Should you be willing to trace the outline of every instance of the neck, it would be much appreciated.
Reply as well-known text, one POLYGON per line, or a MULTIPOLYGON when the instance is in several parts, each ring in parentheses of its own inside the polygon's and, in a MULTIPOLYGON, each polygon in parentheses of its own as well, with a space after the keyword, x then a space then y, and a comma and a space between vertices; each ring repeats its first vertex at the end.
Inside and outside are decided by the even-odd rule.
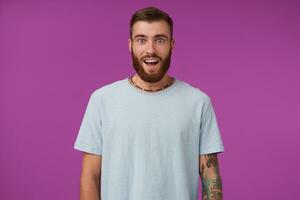
POLYGON ((169 82, 171 77, 169 75, 165 74, 165 75, 160 81, 153 83, 146 82, 141 79, 136 73, 132 78, 133 82, 140 87, 144 88, 142 89, 152 90, 156 90, 166 86, 169 82))

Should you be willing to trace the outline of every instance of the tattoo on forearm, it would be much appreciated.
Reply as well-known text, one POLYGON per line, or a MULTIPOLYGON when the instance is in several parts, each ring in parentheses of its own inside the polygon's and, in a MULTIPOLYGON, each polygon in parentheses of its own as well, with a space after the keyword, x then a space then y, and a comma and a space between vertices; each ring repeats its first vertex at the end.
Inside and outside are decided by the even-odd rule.
POLYGON ((209 154, 205 156, 205 160, 204 164, 201 165, 200 175, 202 179, 202 199, 205 200, 222 200, 223 195, 222 194, 222 182, 221 178, 219 174, 218 163, 216 154, 209 154), (214 174, 213 178, 205 176, 204 175, 204 171, 209 167, 211 171, 212 169, 214 174))
POLYGON ((200 173, 201 179, 203 176, 204 168, 205 168, 204 164, 202 164, 201 167, 200 173))
POLYGON ((216 154, 209 154, 205 156, 206 160, 207 160, 206 164, 207 168, 214 167, 218 167, 217 159, 216 154))
POLYGON ((219 178, 215 179, 203 179, 202 184, 202 199, 205 200, 222 200, 222 188, 221 179, 219 178))

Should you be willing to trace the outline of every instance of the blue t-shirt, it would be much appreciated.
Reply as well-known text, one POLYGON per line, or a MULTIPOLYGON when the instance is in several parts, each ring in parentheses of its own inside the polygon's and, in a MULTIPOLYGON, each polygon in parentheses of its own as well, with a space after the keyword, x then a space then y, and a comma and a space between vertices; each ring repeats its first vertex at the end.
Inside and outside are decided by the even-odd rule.
POLYGON ((95 154, 102 155, 101 184, 101 200, 196 200, 198 196, 199 164, 199 155, 219 152, 223 152, 224 148, 212 103, 211 98, 201 90, 176 78, 174 83, 166 89, 155 92, 144 91, 131 85, 127 76, 127 78, 108 84, 92 92, 74 145, 74 149, 95 154))

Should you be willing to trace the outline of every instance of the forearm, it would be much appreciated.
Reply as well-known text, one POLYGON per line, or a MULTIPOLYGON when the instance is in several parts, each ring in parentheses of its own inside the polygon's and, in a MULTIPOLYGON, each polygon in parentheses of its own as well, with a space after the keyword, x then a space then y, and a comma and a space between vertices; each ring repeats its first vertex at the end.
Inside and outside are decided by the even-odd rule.
POLYGON ((222 184, 221 175, 220 177, 219 175, 214 178, 209 178, 207 177, 202 179, 202 200, 221 200, 223 199, 222 188, 222 184))
POLYGON ((82 179, 80 185, 80 200, 101 200, 100 191, 100 182, 97 178, 93 179, 92 179, 84 178, 86 179, 82 179))

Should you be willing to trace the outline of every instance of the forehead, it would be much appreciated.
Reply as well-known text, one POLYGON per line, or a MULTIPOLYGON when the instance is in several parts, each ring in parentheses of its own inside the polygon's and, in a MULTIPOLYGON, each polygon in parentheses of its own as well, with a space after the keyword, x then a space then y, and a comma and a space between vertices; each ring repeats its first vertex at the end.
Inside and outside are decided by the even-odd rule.
POLYGON ((170 31, 169 26, 167 22, 163 20, 159 21, 154 21, 150 22, 144 21, 138 21, 133 25, 132 30, 132 36, 134 39, 134 36, 139 35, 145 35, 149 37, 153 37, 156 35, 165 35, 169 37, 170 39, 170 31))

